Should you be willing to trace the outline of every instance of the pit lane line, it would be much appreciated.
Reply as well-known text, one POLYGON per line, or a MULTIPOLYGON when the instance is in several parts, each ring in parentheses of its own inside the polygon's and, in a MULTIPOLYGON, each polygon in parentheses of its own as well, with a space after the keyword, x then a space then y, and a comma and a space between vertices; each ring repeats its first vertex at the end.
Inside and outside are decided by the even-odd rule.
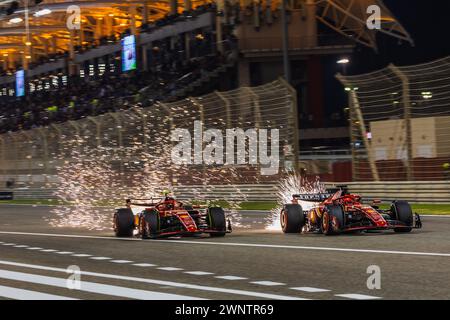
MULTIPOLYGON (((217 287, 197 285, 192 284, 168 281, 154 279, 133 277, 85 271, 81 270, 79 274, 81 275, 90 276, 101 278, 120 280, 165 286, 203 291, 222 293, 268 299, 279 300, 310 300, 310 299, 291 296, 274 294, 251 291, 236 289, 230 289, 217 287)), ((67 269, 45 266, 30 264, 20 263, 9 261, 0 260, 0 265, 4 265, 18 267, 34 269, 48 271, 59 272, 67 274, 67 269)), ((67 281, 66 279, 54 280, 60 278, 46 279, 52 277, 47 277, 34 275, 33 281, 39 281, 37 279, 42 282, 53 283, 54 285, 66 287, 67 281), (37 277, 44 277, 42 278, 35 278, 37 277)), ((0 278, 13 278, 13 277, 19 281, 25 281, 32 278, 26 278, 25 274, 20 274, 4 270, 0 270, 0 278)), ((98 284, 92 283, 95 285, 100 285, 98 284)))
MULTIPOLYGON (((284 245, 276 245, 264 244, 248 243, 226 242, 198 241, 179 240, 177 239, 167 240, 160 239, 156 240, 152 240, 156 243, 163 243, 199 245, 212 245, 221 246, 244 247, 274 248, 279 249, 311 250, 322 251, 360 253, 383 254, 408 255, 417 256, 450 257, 450 253, 425 252, 403 251, 380 250, 368 249, 337 248, 329 247, 300 246, 284 245)), ((47 237, 78 238, 123 241, 147 241, 137 238, 121 238, 101 236, 74 235, 60 234, 37 233, 17 232, 8 232, 0 231, 0 234, 13 235, 23 235, 47 237)))

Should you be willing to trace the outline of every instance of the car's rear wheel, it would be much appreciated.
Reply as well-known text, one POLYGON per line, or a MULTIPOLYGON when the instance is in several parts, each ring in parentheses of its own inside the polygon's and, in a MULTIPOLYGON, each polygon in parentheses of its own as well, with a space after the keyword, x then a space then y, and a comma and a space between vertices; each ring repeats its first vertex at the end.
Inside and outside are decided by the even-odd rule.
POLYGON ((160 219, 159 214, 157 210, 145 210, 142 214, 140 218, 140 230, 141 238, 144 239, 152 238, 156 238, 156 237, 160 230, 160 219))
POLYGON ((414 220, 412 209, 408 202, 404 201, 394 201, 391 206, 391 214, 394 220, 396 220, 401 222, 405 224, 405 227, 397 228, 394 229, 395 232, 402 233, 407 233, 412 231, 412 228, 414 220))
POLYGON ((286 204, 281 212, 280 219, 281 226, 284 233, 300 233, 302 230, 306 222, 305 216, 303 212, 301 205, 297 204, 286 204))
POLYGON ((226 220, 225 213, 223 209, 219 207, 213 207, 208 209, 207 214, 207 223, 209 228, 213 230, 216 230, 218 232, 210 233, 211 238, 212 237, 224 237, 226 233, 226 220))
POLYGON ((113 226, 116 237, 132 237, 135 225, 134 227, 134 216, 132 211, 128 208, 117 209, 116 211, 113 218, 113 226))
POLYGON ((322 228, 322 233, 326 235, 335 235, 341 233, 344 227, 345 219, 343 210, 341 206, 337 205, 327 206, 327 208, 323 213, 321 226, 322 228))

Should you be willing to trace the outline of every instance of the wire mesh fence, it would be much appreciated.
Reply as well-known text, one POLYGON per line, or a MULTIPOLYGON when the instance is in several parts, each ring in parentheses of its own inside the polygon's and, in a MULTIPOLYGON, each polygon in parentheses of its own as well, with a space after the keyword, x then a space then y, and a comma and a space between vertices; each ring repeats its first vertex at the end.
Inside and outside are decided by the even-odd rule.
MULTIPOLYGON (((186 185, 243 184, 276 181, 286 167, 292 167, 297 163, 298 147, 298 136, 295 91, 281 79, 259 87, 241 88, 227 92, 215 92, 201 97, 189 98, 173 103, 156 103, 148 108, 134 107, 125 111, 101 115, 30 130, 4 134, 0 136, 0 174, 3 185, 9 179, 14 179, 16 186, 39 188, 55 188, 59 199, 73 201, 85 198, 101 200, 113 196, 146 196, 164 188, 186 185), (280 156, 280 167, 276 175, 262 175, 260 164, 240 163, 208 164, 174 164, 171 160, 171 154, 174 144, 171 134, 177 128, 187 129, 194 138, 194 121, 201 121, 204 130, 215 129, 226 135, 228 129, 278 129, 280 143, 277 150, 280 156)), ((233 141, 233 153, 238 152, 238 148, 233 141)))
POLYGON ((399 181, 403 180, 416 181, 450 180, 450 56, 433 62, 413 66, 401 67, 391 65, 384 69, 372 73, 354 76, 337 76, 344 85, 349 96, 351 140, 353 160, 353 181, 399 181))

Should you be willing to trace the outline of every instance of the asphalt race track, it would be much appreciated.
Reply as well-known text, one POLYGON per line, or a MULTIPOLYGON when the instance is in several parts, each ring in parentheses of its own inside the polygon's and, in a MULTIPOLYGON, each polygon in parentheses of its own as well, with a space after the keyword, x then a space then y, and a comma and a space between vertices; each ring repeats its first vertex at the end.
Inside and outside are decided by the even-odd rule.
MULTIPOLYGON (((50 226, 44 218, 50 215, 50 208, 45 206, 26 206, 0 205, 0 299, 249 299, 450 299, 450 217, 423 217, 424 228, 408 234, 376 233, 330 237, 315 234, 299 235, 285 235, 278 231, 269 231, 264 229, 261 222, 266 212, 243 212, 243 222, 249 229, 236 229, 224 238, 191 238, 158 240, 118 239, 113 236, 112 231, 91 231, 78 228, 57 228, 50 226), (379 266, 381 273, 381 289, 368 289, 367 280, 370 275, 366 270, 373 265, 379 266), (81 269, 80 289, 67 289, 68 278, 72 275, 65 272, 69 266, 77 266, 81 269)), ((112 215, 110 210, 104 214, 112 215)))

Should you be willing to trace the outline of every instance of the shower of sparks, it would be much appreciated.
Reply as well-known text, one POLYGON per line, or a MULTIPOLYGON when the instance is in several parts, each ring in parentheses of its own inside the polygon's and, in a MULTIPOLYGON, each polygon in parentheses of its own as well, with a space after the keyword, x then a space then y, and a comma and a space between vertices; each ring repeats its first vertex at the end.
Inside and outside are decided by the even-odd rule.
MULTIPOLYGON (((284 204, 291 203, 293 194, 312 194, 325 192, 325 187, 317 177, 314 181, 309 181, 305 178, 295 173, 290 173, 282 180, 281 180, 277 187, 277 207, 272 210, 266 224, 266 230, 281 231, 280 214, 284 204)), ((316 205, 316 203, 303 201, 299 201, 299 203, 305 212, 316 205)))
POLYGON ((168 189, 184 203, 199 203, 207 205, 227 203, 229 208, 225 212, 234 227, 244 228, 239 210, 241 202, 246 201, 247 197, 236 185, 244 180, 242 174, 235 166, 213 166, 199 167, 173 164, 171 160, 171 150, 170 131, 177 122, 181 121, 180 126, 188 127, 198 115, 198 111, 193 110, 188 112, 174 108, 170 116, 156 110, 148 114, 126 111, 119 115, 126 126, 115 127, 114 122, 107 125, 101 136, 96 136, 96 131, 86 125, 84 136, 76 135, 62 136, 59 153, 55 154, 53 160, 56 164, 57 181, 55 195, 62 204, 52 209, 53 215, 46 220, 54 227, 72 227, 93 230, 112 230, 112 217, 115 207, 123 207, 127 198, 147 199, 152 198, 161 198, 161 191, 168 189), (217 198, 211 197, 218 185, 235 186, 232 194, 217 198), (176 188, 183 188, 185 192, 179 193, 176 188), (193 195, 187 199, 183 194, 193 195))

